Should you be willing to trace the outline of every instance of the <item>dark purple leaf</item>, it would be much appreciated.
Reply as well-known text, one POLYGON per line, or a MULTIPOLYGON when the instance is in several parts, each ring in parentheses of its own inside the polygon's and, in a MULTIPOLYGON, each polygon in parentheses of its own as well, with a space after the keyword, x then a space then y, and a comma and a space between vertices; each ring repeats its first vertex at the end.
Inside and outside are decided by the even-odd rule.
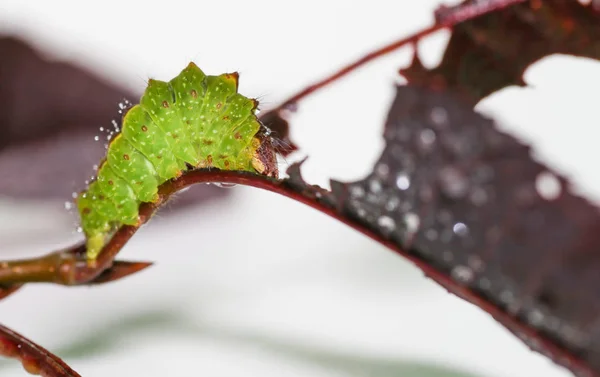
MULTIPOLYGON (((441 62, 437 67, 430 69, 423 68, 417 57, 411 66, 400 71, 411 83, 427 86, 441 86, 463 92, 475 102, 494 92, 510 85, 525 86, 522 75, 529 65, 546 56, 557 53, 600 59, 600 14, 594 10, 594 4, 583 5, 578 0, 532 0, 513 5, 496 12, 492 12, 458 24, 452 28, 452 35, 441 62)), ((459 12, 464 8, 473 7, 478 3, 491 2, 484 0, 466 0, 459 7, 449 8, 436 14, 438 18, 452 18, 452 11, 459 12)))
POLYGON ((541 333, 600 371, 600 273, 600 215, 596 207, 569 192, 567 180, 531 158, 530 148, 509 135, 498 131, 493 122, 474 112, 468 104, 445 92, 417 87, 399 87, 385 127, 386 146, 372 173, 366 179, 351 183, 332 182, 333 195, 346 214, 429 264, 454 280, 541 333))
MULTIPOLYGON (((98 164, 105 153, 104 147, 106 134, 99 131, 99 127, 112 128, 112 120, 119 121, 118 104, 126 97, 131 99, 140 97, 105 81, 85 70, 68 63, 49 61, 24 42, 12 37, 0 37, 0 102, 2 106, 0 113, 0 174, 3 178, 0 182, 0 194, 20 198, 55 198, 69 201, 72 192, 85 188, 85 181, 94 174, 93 165, 98 164), (95 136, 99 136, 100 141, 94 141, 95 136)), ((224 197, 229 192, 212 186, 198 186, 181 195, 171 208, 181 207, 200 200, 224 197)))

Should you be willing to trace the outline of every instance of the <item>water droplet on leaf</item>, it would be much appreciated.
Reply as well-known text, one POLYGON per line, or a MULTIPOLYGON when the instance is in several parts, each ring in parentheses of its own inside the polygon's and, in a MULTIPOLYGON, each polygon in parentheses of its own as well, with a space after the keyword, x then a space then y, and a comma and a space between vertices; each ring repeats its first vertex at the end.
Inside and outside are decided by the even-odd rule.
POLYGON ((382 185, 380 181, 373 179, 372 178, 369 182, 369 187, 371 192, 376 194, 381 192, 382 190, 382 185))
POLYGON ((350 195, 355 198, 360 198, 364 197, 365 193, 365 191, 362 186, 354 185, 356 186, 351 186, 349 189, 350 195))
POLYGON ((434 131, 430 129, 425 129, 420 132, 419 138, 420 144, 423 149, 429 149, 434 143, 436 139, 436 135, 434 131))
POLYGON ((399 173, 396 179, 396 186, 401 190, 407 190, 410 186, 410 178, 407 174, 403 173, 399 173))
POLYGON ((220 182, 214 182, 213 185, 214 185, 221 188, 232 188, 237 186, 237 184, 236 183, 220 182))
POLYGON ((473 280, 474 276, 474 275, 473 271, 469 268, 465 266, 460 265, 455 267, 454 267, 451 272, 451 276, 456 280, 462 283, 468 284, 469 283, 473 280))
POLYGON ((404 221, 408 232, 411 233, 415 233, 419 228, 420 223, 420 219, 418 215, 414 213, 410 213, 405 214, 404 217, 404 221))
POLYGON ((394 231, 396 227, 395 221, 390 217, 385 215, 378 218, 377 221, 378 226, 386 233, 390 233, 394 231))
POLYGON ((391 211, 393 211, 397 209, 400 203, 400 200, 396 197, 392 197, 386 202, 385 206, 386 210, 391 211))
POLYGON ((382 178, 384 178, 388 176, 390 170, 388 165, 384 163, 381 163, 377 165, 375 169, 376 174, 382 178))
POLYGON ((469 230, 468 229, 467 225, 461 222, 459 222, 453 225, 453 231, 456 235, 461 236, 465 236, 467 235, 469 230))
POLYGON ((538 194, 543 198, 547 200, 553 200, 559 197, 561 193, 562 189, 561 184, 557 177, 553 174, 547 171, 541 173, 537 175, 535 183, 535 187, 538 194))
POLYGON ((431 110, 430 117, 433 124, 441 128, 442 127, 447 125, 448 119, 448 114, 447 112, 444 108, 440 107, 435 107, 431 110))
POLYGON ((469 185, 466 176, 457 168, 451 166, 447 166, 440 170, 438 175, 441 185, 441 187, 444 193, 451 198, 456 199, 462 198, 466 195, 469 185))

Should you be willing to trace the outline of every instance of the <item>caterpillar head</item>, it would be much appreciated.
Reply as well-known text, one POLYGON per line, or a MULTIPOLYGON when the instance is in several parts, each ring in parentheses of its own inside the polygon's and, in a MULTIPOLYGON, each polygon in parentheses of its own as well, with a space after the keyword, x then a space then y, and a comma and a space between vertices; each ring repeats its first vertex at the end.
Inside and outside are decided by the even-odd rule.
POLYGON ((259 132, 255 137, 255 139, 259 144, 258 148, 256 149, 252 158, 252 165, 258 173, 271 177, 278 178, 278 169, 276 152, 271 134, 271 130, 265 126, 261 124, 261 128, 259 132))

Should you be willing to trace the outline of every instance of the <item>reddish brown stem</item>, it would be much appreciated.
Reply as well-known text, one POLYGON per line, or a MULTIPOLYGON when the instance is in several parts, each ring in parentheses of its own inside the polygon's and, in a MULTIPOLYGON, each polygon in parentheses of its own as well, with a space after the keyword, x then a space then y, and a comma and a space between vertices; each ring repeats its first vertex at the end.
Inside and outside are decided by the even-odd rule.
POLYGON ((1 300, 7 297, 22 287, 22 284, 10 284, 12 285, 2 286, 0 284, 0 300, 1 300))
MULTIPOLYGON (((361 224, 345 216, 336 209, 316 199, 312 193, 299 191, 291 187, 288 182, 267 178, 253 174, 227 171, 211 170, 213 171, 192 171, 188 172, 178 179, 164 184, 160 189, 160 199, 158 203, 146 204, 142 206, 140 212, 145 223, 159 206, 165 202, 171 195, 184 188, 197 183, 214 182, 235 183, 267 190, 283 195, 312 207, 340 221, 380 243, 412 262, 429 277, 453 293, 484 310, 522 339, 531 340, 528 344, 535 344, 537 352, 542 352, 554 360, 561 360, 562 365, 568 364, 571 370, 577 370, 589 376, 600 377, 583 362, 569 352, 499 307, 482 297, 476 292, 458 283, 449 276, 444 275, 426 262, 413 255, 406 252, 393 242, 372 231, 361 224)), ((96 264, 92 267, 85 269, 78 269, 75 274, 77 281, 82 282, 94 279, 103 268, 108 266, 122 247, 135 232, 136 228, 127 226, 120 229, 100 255, 96 264)))
MULTIPOLYGON (((147 222, 154 212, 175 193, 193 184, 211 182, 219 182, 241 184, 275 192, 310 206, 342 222, 382 244, 412 262, 428 276, 451 292, 476 305, 493 316, 497 320, 521 338, 532 339, 531 343, 538 346, 537 350, 543 352, 555 360, 566 360, 572 369, 587 372, 589 376, 599 376, 586 366, 587 365, 567 351, 500 308, 482 297, 476 292, 458 283, 450 277, 443 274, 427 263, 414 255, 406 252, 397 245, 359 223, 345 216, 335 208, 315 199, 312 193, 299 191, 291 187, 287 181, 277 180, 249 173, 213 170, 198 170, 188 172, 176 180, 167 182, 161 186, 159 192, 160 198, 158 202, 143 204, 140 208, 140 216, 143 223, 147 222)), ((80 261, 69 265, 70 270, 68 284, 81 284, 93 281, 101 277, 102 272, 114 265, 113 260, 124 245, 131 238, 138 228, 130 226, 123 226, 115 235, 100 254, 96 262, 90 264, 86 264, 80 261)))
POLYGON ((269 111, 278 113, 285 109, 294 108, 299 101, 338 80, 357 69, 406 45, 415 43, 422 38, 434 32, 447 27, 451 27, 457 24, 503 8, 517 4, 527 0, 480 0, 469 4, 450 7, 440 6, 436 12, 436 24, 410 36, 393 42, 365 55, 354 62, 346 66, 313 84, 306 87, 286 100, 282 104, 269 111))
MULTIPOLYGON (((36 282, 53 283, 64 285, 81 284, 75 280, 75 271, 89 268, 82 256, 85 251, 81 244, 72 248, 55 252, 38 258, 0 262, 0 299, 8 296, 18 289, 19 284, 36 282)), ((142 270, 153 264, 149 262, 113 261, 109 267, 105 268, 93 279, 83 283, 90 284, 99 284, 118 280, 142 270)))
POLYGON ((76 262, 76 258, 74 254, 69 252, 59 251, 42 257, 24 260, 5 261, 0 263, 0 284, 5 285, 17 282, 50 282, 64 284, 69 280, 72 267, 76 262))
POLYGON ((364 65, 396 50, 408 44, 414 43, 425 36, 447 26, 443 24, 437 24, 406 38, 397 40, 374 51, 362 57, 356 61, 344 67, 336 72, 313 84, 304 88, 299 92, 289 98, 277 107, 270 111, 279 112, 284 109, 292 107, 305 97, 325 87, 350 73, 364 65))
POLYGON ((30 340, 6 327, 0 324, 0 355, 19 359, 22 363, 25 370, 31 374, 40 375, 46 377, 81 377, 78 373, 73 370, 64 362, 58 357, 30 340))

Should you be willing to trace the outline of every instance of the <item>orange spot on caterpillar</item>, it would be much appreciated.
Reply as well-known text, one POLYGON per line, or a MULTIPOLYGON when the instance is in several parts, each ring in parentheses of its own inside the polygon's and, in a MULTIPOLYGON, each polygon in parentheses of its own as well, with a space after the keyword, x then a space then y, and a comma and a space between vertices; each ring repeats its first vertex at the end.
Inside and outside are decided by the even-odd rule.
POLYGON ((220 102, 216 104, 216 108, 219 109, 224 105, 220 102))
POLYGON ((242 137, 240 133, 241 132, 237 132, 234 134, 234 138, 238 140, 240 140, 242 137))
POLYGON ((224 74, 226 79, 234 81, 236 89, 236 91, 238 90, 239 80, 239 75, 237 72, 233 72, 233 73, 224 74))
POLYGON ((212 140, 208 139, 203 139, 202 142, 204 145, 210 145, 214 142, 212 140))
POLYGON ((162 155, 157 155, 156 158, 158 159, 162 159, 162 155))
POLYGON ((222 120, 225 120, 226 121, 230 119, 230 117, 226 115, 227 116, 223 116, 222 120))
POLYGON ((147 132, 148 129, 146 125, 142 125, 141 129, 143 132, 147 132))
POLYGON ((225 159, 229 156, 225 155, 222 154, 217 157, 220 159, 225 159))
POLYGON ((108 180, 108 185, 114 185, 114 182, 112 180, 108 180))
POLYGON ((169 106, 169 104, 166 100, 162 102, 162 106, 165 108, 168 108, 169 106))
POLYGON ((91 209, 87 207, 83 209, 82 212, 85 216, 86 215, 91 213, 91 209))
POLYGON ((129 160, 130 158, 128 154, 124 154, 123 157, 125 160, 129 160))
POLYGON ((213 161, 213 159, 212 155, 208 155, 206 159, 208 165, 212 165, 213 161))
POLYGON ((224 166, 227 168, 231 167, 230 166, 230 162, 227 160, 224 161, 224 166))
POLYGON ((196 90, 192 89, 190 92, 191 95, 194 99, 197 98, 198 95, 196 90))
POLYGON ((236 72, 232 72, 234 73, 227 73, 224 75, 226 79, 235 81, 237 85, 237 83, 239 80, 239 74, 236 72))

